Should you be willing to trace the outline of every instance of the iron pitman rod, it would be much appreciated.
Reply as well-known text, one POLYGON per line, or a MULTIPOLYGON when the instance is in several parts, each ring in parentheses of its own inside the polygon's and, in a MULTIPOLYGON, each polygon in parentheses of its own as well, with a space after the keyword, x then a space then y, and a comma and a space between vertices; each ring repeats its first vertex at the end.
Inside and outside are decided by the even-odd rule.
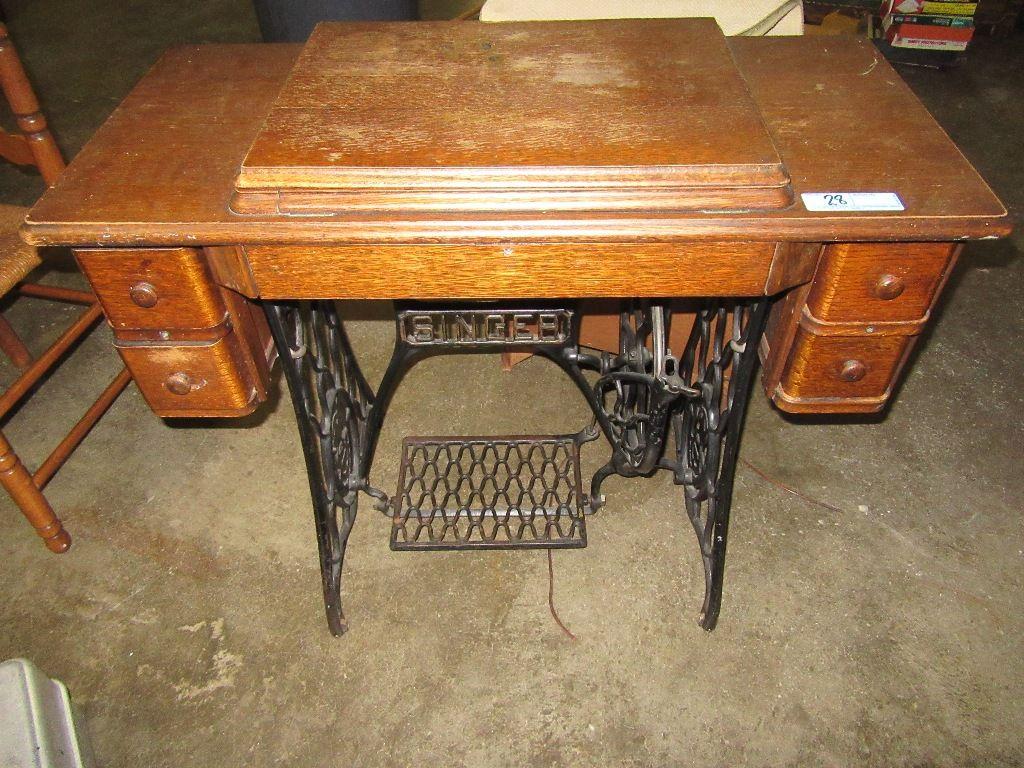
POLYGON ((263 302, 291 395, 310 482, 328 624, 333 635, 342 635, 348 627, 341 606, 341 572, 347 540, 355 518, 359 490, 371 494, 382 511, 389 512, 393 504, 386 494, 370 485, 368 478, 386 408, 403 375, 418 361, 430 355, 524 349, 552 360, 574 380, 594 414, 594 422, 574 437, 579 445, 603 433, 612 450, 611 458, 592 478, 587 506, 592 513, 605 503, 600 484, 610 475, 647 476, 666 468, 683 488, 685 509, 697 535, 705 573, 705 598, 698 623, 707 630, 713 629, 719 616, 733 481, 744 415, 757 358, 757 342, 764 329, 768 299, 704 300, 695 309, 687 342, 677 357, 668 346, 672 317, 668 302, 633 302, 621 315, 619 354, 589 352, 580 349, 580 314, 575 304, 452 304, 396 303, 396 338, 391 360, 375 393, 365 380, 333 301, 263 302), (666 455, 667 437, 671 432, 675 451, 666 455))

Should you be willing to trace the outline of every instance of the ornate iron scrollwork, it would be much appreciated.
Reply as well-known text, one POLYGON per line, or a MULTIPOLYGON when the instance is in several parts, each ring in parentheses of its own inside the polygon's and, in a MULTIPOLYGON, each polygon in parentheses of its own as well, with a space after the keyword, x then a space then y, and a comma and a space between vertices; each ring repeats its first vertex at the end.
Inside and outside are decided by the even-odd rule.
MULTIPOLYGON (((429 354, 525 348, 554 361, 574 380, 594 413, 595 425, 570 437, 576 448, 603 433, 613 450, 609 461, 593 476, 587 509, 594 512, 603 502, 599 487, 609 475, 649 476, 659 469, 672 470, 676 483, 683 485, 685 510, 697 535, 705 570, 705 598, 699 624, 710 631, 716 624, 720 606, 732 484, 742 423, 768 304, 767 299, 701 302, 695 309, 695 319, 682 355, 675 356, 669 346, 672 314, 668 303, 638 302, 621 315, 619 354, 588 354, 579 348, 579 313, 575 308, 462 305, 404 304, 396 306, 396 340, 392 358, 375 395, 361 374, 333 301, 264 303, 290 389, 307 466, 314 508, 328 623, 335 636, 346 630, 340 599, 341 570, 347 539, 355 518, 359 490, 378 498, 378 509, 398 515, 400 505, 369 485, 368 476, 385 409, 405 370, 429 354), (674 456, 664 456, 670 433, 674 438, 674 456)), ((564 535, 557 542, 529 542, 531 546, 566 545, 564 535)))
POLYGON ((591 481, 591 507, 602 505, 601 484, 609 475, 648 476, 659 468, 672 470, 675 482, 683 487, 685 510, 697 536, 705 573, 705 597, 698 623, 707 630, 714 629, 720 610, 732 487, 744 415, 757 358, 757 344, 764 329, 768 299, 726 301, 709 300, 696 307, 691 330, 681 355, 677 359, 669 346, 672 312, 667 304, 640 302, 620 316, 620 350, 617 356, 604 355, 591 403, 612 447, 612 457, 591 481), (675 449, 675 458, 664 457, 670 423, 675 449))
POLYGON ((744 417, 757 357, 757 345, 763 330, 768 302, 762 299, 748 302, 713 303, 698 312, 679 366, 679 375, 692 383, 693 391, 673 412, 672 425, 675 447, 675 460, 662 464, 673 470, 676 483, 683 485, 685 510, 693 526, 701 552, 705 575, 705 597, 698 621, 706 631, 715 628, 720 611, 728 530, 734 475, 744 417))
POLYGON ((340 601, 341 570, 348 537, 356 516, 358 491, 367 487, 364 472, 368 446, 367 421, 375 399, 359 368, 333 302, 315 302, 266 304, 266 313, 291 393, 307 468, 313 502, 326 612, 331 633, 340 636, 347 628, 340 601))

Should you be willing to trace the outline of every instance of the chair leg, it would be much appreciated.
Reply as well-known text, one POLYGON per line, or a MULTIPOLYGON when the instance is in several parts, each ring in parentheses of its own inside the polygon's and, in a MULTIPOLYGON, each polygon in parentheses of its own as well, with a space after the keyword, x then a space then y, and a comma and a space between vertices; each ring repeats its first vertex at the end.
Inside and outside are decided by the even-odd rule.
POLYGON ((71 545, 70 536, 64 528, 41 491, 37 488, 28 472, 4 435, 0 431, 0 482, 43 540, 46 547, 55 554, 66 551, 71 545))
POLYGON ((0 348, 11 360, 14 365, 20 369, 26 369, 33 360, 32 355, 5 318, 0 315, 0 348))
POLYGON ((120 394, 132 380, 131 374, 127 368, 123 368, 119 373, 50 455, 33 474, 32 479, 37 488, 43 489, 52 477, 111 406, 120 394))

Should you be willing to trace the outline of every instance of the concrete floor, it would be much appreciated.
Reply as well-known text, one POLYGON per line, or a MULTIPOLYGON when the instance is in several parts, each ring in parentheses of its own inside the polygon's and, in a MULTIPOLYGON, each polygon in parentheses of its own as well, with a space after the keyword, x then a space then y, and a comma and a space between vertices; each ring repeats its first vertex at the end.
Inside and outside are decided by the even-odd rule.
MULTIPOLYGON (((695 544, 682 516, 680 492, 666 479, 608 482, 609 506, 591 523, 588 549, 555 555, 556 601, 577 642, 565 638, 548 615, 546 560, 541 553, 403 554, 388 551, 388 522, 365 504, 346 561, 344 595, 352 631, 340 641, 329 637, 323 620, 307 489, 289 404, 280 398, 246 423, 164 423, 152 415, 132 386, 48 488, 76 541, 67 556, 48 555, 6 496, 0 500, 0 658, 24 655, 70 686, 102 765, 247 766, 778 765, 991 766, 1024 764, 1024 672, 1022 407, 1023 232, 1012 240, 969 245, 938 317, 892 409, 881 419, 846 423, 787 420, 755 393, 742 455, 776 477, 843 510, 838 514, 788 495, 741 467, 737 481, 724 614, 717 632, 706 634, 693 622, 703 593, 695 544)), ((4 5, 58 135, 70 154, 76 151, 163 48, 176 41, 254 41, 254 18, 245 0, 182 3, 38 0, 4 5)), ((568 430, 587 419, 567 380, 535 359, 500 377, 487 357, 433 360, 414 370, 397 397, 381 444, 375 482, 393 489, 400 437, 405 434, 568 430)), ((907 71, 906 78, 1016 214, 1024 210, 1024 45, 1016 40, 980 40, 956 72, 907 71)), ((29 462, 37 462, 119 366, 101 329, 4 429, 29 462)), ((6 311, 38 349, 73 313, 22 300, 6 311)), ((380 375, 389 327, 370 311, 354 327, 371 376, 380 375)), ((41 191, 36 177, 0 169, 0 200, 28 202, 41 191)), ((45 278, 74 284, 76 274, 56 272, 45 278)))

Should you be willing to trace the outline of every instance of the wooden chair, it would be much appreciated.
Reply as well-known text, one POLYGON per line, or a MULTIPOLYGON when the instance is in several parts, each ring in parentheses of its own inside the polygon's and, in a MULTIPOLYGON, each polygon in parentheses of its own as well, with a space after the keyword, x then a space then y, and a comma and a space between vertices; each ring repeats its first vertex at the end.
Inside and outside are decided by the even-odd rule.
MULTIPOLYGON (((87 309, 49 348, 35 358, 5 319, 0 315, 0 348, 22 372, 16 380, 0 397, 0 423, 64 357, 71 347, 102 318, 102 311, 94 295, 89 292, 22 282, 42 261, 37 251, 20 240, 18 230, 28 211, 18 206, 0 205, 0 299, 13 292, 21 296, 85 305, 87 309)), ((123 368, 85 414, 34 473, 29 472, 0 430, 0 482, 52 552, 67 551, 72 541, 43 494, 43 488, 130 381, 132 376, 123 368)), ((0 132, 0 156, 15 164, 36 166, 46 184, 52 186, 66 165, 48 128, 18 55, 4 25, 0 22, 0 84, 16 120, 18 133, 0 132)))

